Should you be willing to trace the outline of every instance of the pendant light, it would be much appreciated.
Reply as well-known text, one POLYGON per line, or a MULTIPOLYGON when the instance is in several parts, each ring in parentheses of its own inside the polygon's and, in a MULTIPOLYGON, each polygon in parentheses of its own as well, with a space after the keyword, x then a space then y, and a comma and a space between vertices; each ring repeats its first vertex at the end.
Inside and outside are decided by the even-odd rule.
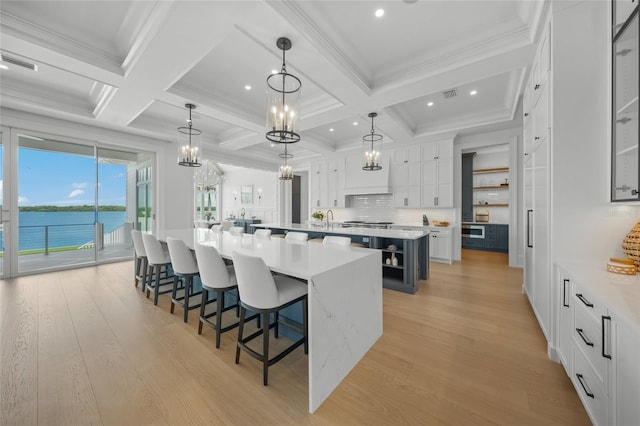
POLYGON ((278 156, 283 159, 283 163, 280 167, 279 172, 279 180, 293 180, 293 174, 292 167, 288 164, 288 160, 294 156, 288 153, 287 148, 287 144, 284 147, 284 153, 278 156))
POLYGON ((301 82, 299 78, 287 72, 285 58, 285 52, 293 47, 289 38, 279 37, 276 43, 277 47, 282 50, 282 66, 280 72, 273 73, 267 77, 268 95, 267 104, 268 108, 266 120, 267 128, 266 138, 271 142, 286 144, 300 142, 300 136, 298 132, 299 106, 301 87, 301 82))
POLYGON ((378 114, 374 112, 372 112, 367 115, 371 118, 371 128, 370 133, 362 137, 364 151, 365 163, 362 169, 366 171, 375 171, 383 169, 379 163, 381 157, 382 139, 383 139, 382 135, 374 132, 373 120, 378 114))
POLYGON ((187 121, 187 126, 178 127, 179 137, 179 141, 178 164, 182 166, 193 167, 200 167, 202 164, 200 159, 201 153, 200 145, 201 143, 200 137, 202 133, 200 130, 192 127, 192 110, 196 108, 195 104, 188 103, 184 106, 189 109, 189 117, 187 121))

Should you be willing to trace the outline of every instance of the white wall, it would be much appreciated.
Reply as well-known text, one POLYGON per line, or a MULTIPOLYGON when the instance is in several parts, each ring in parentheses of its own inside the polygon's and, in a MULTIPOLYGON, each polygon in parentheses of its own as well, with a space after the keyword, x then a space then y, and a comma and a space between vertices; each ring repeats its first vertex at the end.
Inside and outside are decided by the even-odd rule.
POLYGON ((279 180, 276 172, 251 169, 221 164, 220 167, 223 172, 225 180, 221 187, 221 203, 222 219, 235 215, 236 218, 240 218, 241 209, 245 208, 245 218, 250 218, 255 216, 265 222, 272 222, 278 220, 277 213, 278 193, 277 195, 279 180), (253 189, 253 202, 248 204, 242 204, 240 194, 242 185, 252 185, 253 189), (260 199, 258 195, 260 189, 263 192, 260 199))
POLYGON ((624 237, 640 217, 640 205, 626 206, 610 203, 610 111, 608 106, 611 98, 610 53, 610 2, 582 2, 574 6, 554 11, 552 33, 553 94, 552 141, 552 253, 554 260, 567 259, 590 261, 603 266, 611 255, 622 256, 621 243, 624 237))

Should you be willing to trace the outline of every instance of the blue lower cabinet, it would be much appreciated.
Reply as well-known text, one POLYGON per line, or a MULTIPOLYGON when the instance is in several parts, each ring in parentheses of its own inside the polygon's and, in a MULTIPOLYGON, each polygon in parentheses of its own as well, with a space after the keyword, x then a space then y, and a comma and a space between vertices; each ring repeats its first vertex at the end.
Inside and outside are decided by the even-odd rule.
POLYGON ((509 244, 508 225, 498 224, 475 224, 484 227, 484 238, 462 238, 462 248, 469 249, 491 251, 508 253, 509 244))

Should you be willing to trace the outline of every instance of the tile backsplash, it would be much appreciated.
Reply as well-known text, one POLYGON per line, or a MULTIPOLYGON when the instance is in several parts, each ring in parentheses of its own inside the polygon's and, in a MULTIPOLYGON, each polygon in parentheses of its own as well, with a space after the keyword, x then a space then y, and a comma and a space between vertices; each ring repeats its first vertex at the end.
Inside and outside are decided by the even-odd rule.
POLYGON ((425 213, 431 222, 433 220, 448 221, 455 225, 455 209, 415 209, 393 208, 393 196, 390 194, 377 194, 375 195, 357 195, 347 196, 346 203, 347 208, 336 208, 332 209, 335 221, 358 220, 381 221, 388 221, 397 224, 418 226, 422 224, 422 217, 425 213))

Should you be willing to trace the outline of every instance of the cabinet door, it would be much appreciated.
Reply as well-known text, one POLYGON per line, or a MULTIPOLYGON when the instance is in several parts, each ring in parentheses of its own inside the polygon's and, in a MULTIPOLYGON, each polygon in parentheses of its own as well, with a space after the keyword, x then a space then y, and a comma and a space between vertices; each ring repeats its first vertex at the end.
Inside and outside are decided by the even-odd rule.
POLYGON ((611 324, 604 323, 605 327, 609 326, 611 333, 611 345, 605 345, 605 353, 612 356, 615 373, 611 374, 612 380, 611 386, 612 392, 610 396, 611 410, 616 417, 609 424, 628 425, 638 424, 640 417, 640 404, 638 400, 640 393, 640 332, 637 325, 631 325, 618 319, 612 314, 611 324))
POLYGON ((326 180, 327 190, 327 207, 344 207, 344 159, 334 159, 327 162, 326 180))
POLYGON ((311 187, 311 195, 310 199, 312 208, 319 208, 327 206, 327 167, 326 162, 318 162, 311 165, 311 175, 310 179, 311 187))
POLYGON ((437 187, 437 160, 422 161, 422 194, 421 201, 423 207, 436 207, 437 187))
POLYGON ((438 178, 437 183, 438 186, 437 191, 436 207, 446 207, 450 208, 453 207, 453 159, 450 157, 446 157, 437 159, 437 174, 438 178))
POLYGON ((572 288, 572 283, 559 269, 558 274, 558 279, 559 283, 558 288, 560 293, 558 298, 559 304, 559 353, 561 362, 565 370, 569 377, 573 377, 572 360, 572 356, 571 352, 572 346, 573 324, 573 309, 572 288))
POLYGON ((550 340, 550 290, 549 255, 550 251, 549 222, 549 200, 550 196, 549 181, 549 165, 548 132, 532 155, 533 165, 532 187, 533 193, 532 233, 533 257, 533 306, 543 331, 547 339, 550 340))
POLYGON ((612 103, 613 107, 612 150, 612 176, 611 201, 628 201, 640 199, 639 176, 639 152, 638 145, 639 141, 638 100, 639 93, 638 76, 640 72, 639 67, 639 46, 640 20, 639 13, 636 13, 630 23, 617 36, 613 44, 613 78, 612 103))

